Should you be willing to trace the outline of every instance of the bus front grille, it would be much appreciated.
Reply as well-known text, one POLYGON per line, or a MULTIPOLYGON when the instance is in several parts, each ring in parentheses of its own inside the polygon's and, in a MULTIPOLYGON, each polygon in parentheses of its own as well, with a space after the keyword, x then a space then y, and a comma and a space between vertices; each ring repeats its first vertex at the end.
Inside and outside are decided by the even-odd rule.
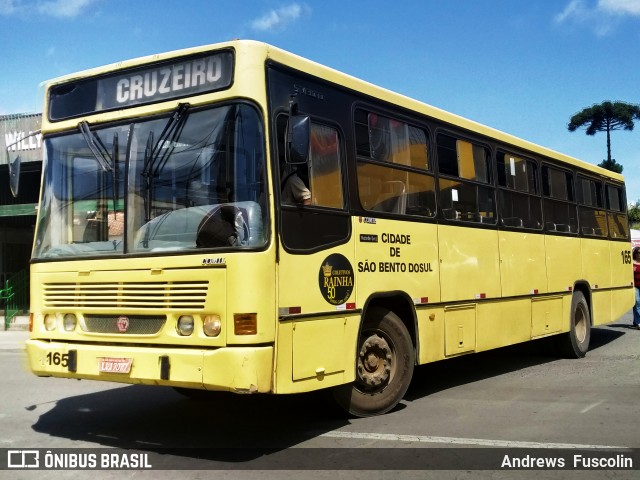
POLYGON ((102 283, 50 283, 44 285, 44 307, 59 309, 82 309, 86 308, 115 309, 164 309, 199 310, 204 309, 208 288, 208 281, 193 281, 191 282, 156 282, 142 283, 136 282, 102 283))
POLYGON ((140 316, 128 315, 125 317, 113 315, 84 315, 83 331, 95 333, 107 333, 120 334, 124 333, 134 335, 144 335, 157 334, 162 328, 166 321, 166 316, 140 316), (122 318, 126 318, 126 322, 123 325, 122 318))

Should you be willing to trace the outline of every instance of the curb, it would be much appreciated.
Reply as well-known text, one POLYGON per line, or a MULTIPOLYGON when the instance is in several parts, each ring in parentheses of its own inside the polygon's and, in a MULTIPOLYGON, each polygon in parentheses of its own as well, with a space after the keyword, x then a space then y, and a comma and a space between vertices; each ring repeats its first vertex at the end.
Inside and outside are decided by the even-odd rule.
MULTIPOLYGON (((6 331, 28 331, 29 327, 29 316, 20 315, 13 318, 13 319, 6 329, 6 331)), ((5 330, 5 317, 0 315, 0 332, 5 330)))

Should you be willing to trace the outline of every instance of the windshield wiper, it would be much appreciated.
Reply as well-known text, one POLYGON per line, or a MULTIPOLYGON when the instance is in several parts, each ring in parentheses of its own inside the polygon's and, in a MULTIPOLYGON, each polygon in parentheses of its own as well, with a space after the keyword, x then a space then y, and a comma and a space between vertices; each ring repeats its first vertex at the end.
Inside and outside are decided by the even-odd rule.
POLYGON ((111 155, 108 150, 100 138, 96 133, 91 131, 88 122, 84 121, 77 125, 84 138, 88 146, 104 172, 111 173, 114 217, 117 211, 118 189, 117 181, 118 179, 118 165, 117 165, 119 153, 118 137, 117 132, 114 133, 112 149, 111 155))
POLYGON ((191 106, 187 103, 181 103, 176 108, 169 119, 155 145, 153 131, 149 133, 147 144, 145 151, 143 171, 141 173, 145 180, 145 186, 146 194, 144 199, 145 203, 145 222, 151 221, 151 206, 153 194, 153 179, 159 176, 171 155, 175 147, 176 142, 180 135, 186 120, 188 111, 191 106), (169 144, 166 148, 164 144, 169 144))
POLYGON ((104 172, 113 172, 113 159, 99 137, 93 132, 91 132, 89 125, 86 121, 83 121, 78 124, 79 129, 83 136, 89 148, 100 165, 104 172))

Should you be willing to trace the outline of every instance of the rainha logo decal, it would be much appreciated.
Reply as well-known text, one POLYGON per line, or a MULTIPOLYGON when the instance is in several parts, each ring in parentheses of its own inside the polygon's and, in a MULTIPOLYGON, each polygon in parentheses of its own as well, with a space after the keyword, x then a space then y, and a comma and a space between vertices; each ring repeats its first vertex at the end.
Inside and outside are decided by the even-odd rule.
POLYGON ((340 305, 345 303, 349 298, 353 290, 354 280, 353 268, 347 258, 340 254, 332 254, 325 259, 322 264, 319 273, 319 288, 325 300, 332 305, 340 305))

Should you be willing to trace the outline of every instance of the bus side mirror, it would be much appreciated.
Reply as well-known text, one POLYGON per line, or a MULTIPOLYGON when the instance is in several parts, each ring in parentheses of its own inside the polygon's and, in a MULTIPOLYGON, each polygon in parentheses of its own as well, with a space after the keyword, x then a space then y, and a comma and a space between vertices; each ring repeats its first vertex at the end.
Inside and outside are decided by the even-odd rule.
POLYGON ((9 177, 10 189, 13 196, 16 197, 18 196, 19 186, 20 172, 21 160, 20 155, 17 155, 13 161, 11 162, 9 158, 9 154, 7 151, 7 161, 9 169, 9 177))
POLYGON ((289 119, 287 138, 288 148, 288 154, 285 161, 289 164, 302 164, 306 163, 308 159, 310 139, 310 117, 305 115, 292 115, 289 119))

